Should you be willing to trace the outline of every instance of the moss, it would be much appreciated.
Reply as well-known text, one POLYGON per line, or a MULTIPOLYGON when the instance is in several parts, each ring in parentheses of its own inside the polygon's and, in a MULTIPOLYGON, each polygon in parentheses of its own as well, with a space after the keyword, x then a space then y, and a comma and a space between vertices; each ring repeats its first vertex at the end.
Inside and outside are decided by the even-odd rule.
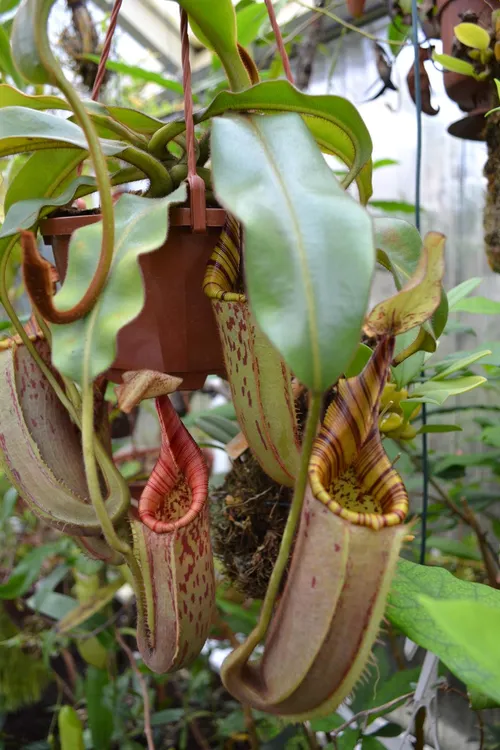
POLYGON ((276 483, 267 476, 250 452, 246 451, 234 464, 223 485, 211 493, 212 535, 215 556, 224 566, 225 575, 245 596, 260 599, 264 596, 271 573, 275 563, 288 514, 292 491, 276 483))
POLYGON ((4 605, 0 603, 0 656, 0 706, 4 712, 13 712, 24 706, 39 702, 44 690, 50 682, 50 672, 37 649, 29 648, 24 648, 14 643, 3 643, 14 638, 21 632, 10 618, 5 610, 4 605))

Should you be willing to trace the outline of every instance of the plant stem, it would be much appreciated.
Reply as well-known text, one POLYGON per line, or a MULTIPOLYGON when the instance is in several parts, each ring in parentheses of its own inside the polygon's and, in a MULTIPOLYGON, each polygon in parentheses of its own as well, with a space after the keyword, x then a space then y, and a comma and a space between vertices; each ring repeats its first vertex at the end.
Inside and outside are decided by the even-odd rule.
MULTIPOLYGON (((319 7, 312 7, 301 0, 294 0, 299 5, 314 13, 320 13, 330 18, 348 30, 356 32, 373 41, 385 44, 387 40, 375 36, 354 25, 349 23, 330 11, 319 7)), ((391 41, 391 43, 402 47, 407 45, 406 41, 391 41)))
POLYGON ((281 542, 277 559, 271 575, 257 625, 240 647, 242 653, 249 657, 266 633, 273 613, 275 602, 279 592, 281 582, 288 562, 290 550, 294 540, 295 533, 300 517, 308 481, 308 467, 322 402, 322 395, 318 393, 312 393, 303 440, 299 467, 294 489, 294 493, 287 521, 281 542))
POLYGON ((146 738, 148 750, 155 750, 151 724, 151 713, 148 689, 146 681, 143 675, 140 671, 138 667, 132 652, 120 634, 119 630, 115 628, 115 638, 122 649, 125 653, 130 663, 132 669, 140 685, 143 698, 144 714, 144 730, 146 738))
POLYGON ((102 497, 95 454, 94 415, 94 395, 93 386, 88 377, 88 364, 86 361, 84 368, 82 395, 82 446, 86 478, 90 497, 107 543, 115 551, 125 556, 129 556, 131 552, 129 545, 119 538, 109 517, 102 497))
POLYGON ((78 94, 65 77, 51 50, 47 32, 48 18, 52 7, 44 0, 39 0, 35 5, 35 12, 38 17, 34 25, 34 39, 40 61, 50 77, 67 99, 86 138, 90 155, 93 163, 100 198, 103 226, 101 252, 98 266, 90 286, 84 294, 78 305, 79 310, 83 315, 90 308, 106 282, 111 265, 113 256, 115 230, 111 186, 106 159, 103 153, 97 132, 78 94))
POLYGON ((150 181, 150 187, 147 193, 148 197, 163 197, 169 194, 174 188, 173 182, 167 169, 156 158, 149 154, 134 147, 129 147, 120 154, 120 158, 142 171, 150 181))

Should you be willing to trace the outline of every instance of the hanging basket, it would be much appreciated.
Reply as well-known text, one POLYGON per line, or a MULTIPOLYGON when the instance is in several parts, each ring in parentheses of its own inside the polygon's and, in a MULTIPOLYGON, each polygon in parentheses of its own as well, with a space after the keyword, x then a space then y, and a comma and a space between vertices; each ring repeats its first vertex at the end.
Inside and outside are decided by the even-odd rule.
MULTIPOLYGON (((208 374, 225 375, 222 350, 210 303, 202 289, 205 267, 218 240, 225 218, 225 212, 220 209, 206 209, 206 232, 194 233, 191 228, 191 213, 189 208, 175 208, 170 211, 170 228, 167 242, 156 251, 140 256, 139 260, 145 287, 145 304, 139 316, 119 332, 117 342, 117 356, 107 375, 114 382, 121 382, 123 371, 150 369, 183 378, 182 389, 189 390, 201 388, 208 374)), ((62 280, 65 276, 71 235, 77 229, 100 220, 100 215, 87 215, 48 219, 40 225, 46 242, 52 246, 57 269, 62 280)))
MULTIPOLYGON (((150 369, 183 378, 182 389, 193 390, 201 388, 208 374, 225 375, 223 355, 211 306, 202 289, 206 265, 217 242, 226 218, 225 210, 206 207, 205 184, 196 171, 196 163, 187 14, 181 9, 181 25, 182 59, 188 166, 189 200, 185 207, 171 209, 169 215, 169 233, 165 244, 153 252, 140 256, 139 260, 145 287, 145 304, 139 316, 119 332, 117 340, 117 356, 107 374, 108 380, 121 383, 123 372, 150 369)), ((56 265, 61 279, 65 278, 71 234, 79 228, 101 220, 101 215, 85 213, 81 215, 48 219, 41 223, 41 230, 46 242, 52 246, 56 265)), ((116 0, 91 98, 97 100, 121 3, 116 0)))

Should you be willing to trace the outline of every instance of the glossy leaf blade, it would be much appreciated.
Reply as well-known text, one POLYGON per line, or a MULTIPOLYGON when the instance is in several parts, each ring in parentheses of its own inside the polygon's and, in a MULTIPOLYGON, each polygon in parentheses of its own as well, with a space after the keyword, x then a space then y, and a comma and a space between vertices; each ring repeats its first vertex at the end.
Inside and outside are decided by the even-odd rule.
POLYGON ((212 159, 215 191, 223 204, 243 225, 245 232, 245 265, 250 304, 259 326, 281 354, 298 379, 313 390, 323 391, 333 383, 347 367, 358 346, 361 326, 367 306, 375 259, 371 219, 364 209, 345 193, 325 162, 311 136, 298 115, 289 114, 270 117, 255 116, 249 117, 233 116, 217 119, 213 124, 212 159))
MULTIPOLYGON (((0 156, 42 149, 51 149, 72 146, 87 150, 87 143, 84 133, 77 125, 62 118, 44 112, 32 110, 24 107, 13 106, 0 109, 0 156)), ((118 154, 128 146, 118 141, 106 140, 100 142, 105 155, 110 156, 118 154)))
MULTIPOLYGON (((111 365, 116 355, 116 339, 118 332, 138 315, 144 304, 144 288, 138 261, 140 255, 157 249, 164 243, 168 232, 168 210, 170 205, 184 202, 187 190, 183 184, 173 193, 163 199, 149 199, 134 195, 123 195, 115 205, 115 250, 109 280, 94 307, 88 315, 74 323, 62 326, 52 325, 53 344, 53 362, 59 371, 76 382, 81 382, 84 358, 90 362, 89 378, 94 379, 111 365)), ((103 223, 99 222, 77 230, 71 239, 67 273, 64 284, 55 298, 55 305, 62 310, 71 308, 87 288, 93 276, 98 259, 95 248, 100 246, 103 223)))
POLYGON ((39 220, 41 213, 54 208, 64 206, 71 202, 74 198, 75 194, 79 188, 84 186, 95 187, 95 178, 85 176, 76 179, 59 196, 52 198, 45 198, 25 200, 19 202, 12 205, 7 213, 5 220, 0 230, 0 239, 18 234, 20 230, 24 229, 28 230, 39 220))
MULTIPOLYGON (((486 657, 490 652, 482 640, 492 634, 495 639, 499 625, 492 625, 490 630, 484 623, 500 620, 500 592, 485 585, 459 580, 443 568, 420 566, 405 560, 399 560, 397 573, 390 592, 386 615, 390 621, 416 643, 434 653, 462 680, 484 693, 488 691, 491 697, 498 697, 498 675, 500 671, 496 669, 494 675, 497 681, 492 681, 488 669, 484 670, 483 661, 473 648, 477 648, 477 638, 486 657)), ((492 661, 498 653, 498 645, 493 645, 492 661)))
MULTIPOLYGON (((266 113, 299 112, 322 150, 337 156, 348 166, 349 172, 345 179, 345 186, 357 178, 361 201, 366 204, 372 194, 371 179, 371 164, 372 142, 365 124, 354 105, 342 97, 309 95, 299 91, 287 81, 271 81, 260 83, 242 92, 234 93, 225 91, 218 94, 207 109, 195 115, 195 122, 199 123, 232 111, 260 111, 266 113)), ((185 123, 181 121, 167 126, 171 137, 185 130, 185 123)), ((150 145, 154 151, 154 139, 150 145)))

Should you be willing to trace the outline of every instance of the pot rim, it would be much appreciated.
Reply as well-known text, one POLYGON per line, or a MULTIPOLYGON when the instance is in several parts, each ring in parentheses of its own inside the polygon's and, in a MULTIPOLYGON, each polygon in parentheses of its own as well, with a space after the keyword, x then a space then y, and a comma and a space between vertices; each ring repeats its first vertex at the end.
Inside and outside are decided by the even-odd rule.
MULTIPOLYGON (((48 237, 53 236, 70 235, 79 228, 96 223, 102 219, 101 214, 82 214, 67 216, 48 218, 40 222, 40 229, 43 235, 48 237)), ((188 207, 172 207, 169 212, 169 227, 182 227, 191 228, 191 209, 188 207)), ((207 228, 220 228, 224 226, 226 219, 226 213, 224 209, 220 208, 206 208, 206 222, 207 228)))

